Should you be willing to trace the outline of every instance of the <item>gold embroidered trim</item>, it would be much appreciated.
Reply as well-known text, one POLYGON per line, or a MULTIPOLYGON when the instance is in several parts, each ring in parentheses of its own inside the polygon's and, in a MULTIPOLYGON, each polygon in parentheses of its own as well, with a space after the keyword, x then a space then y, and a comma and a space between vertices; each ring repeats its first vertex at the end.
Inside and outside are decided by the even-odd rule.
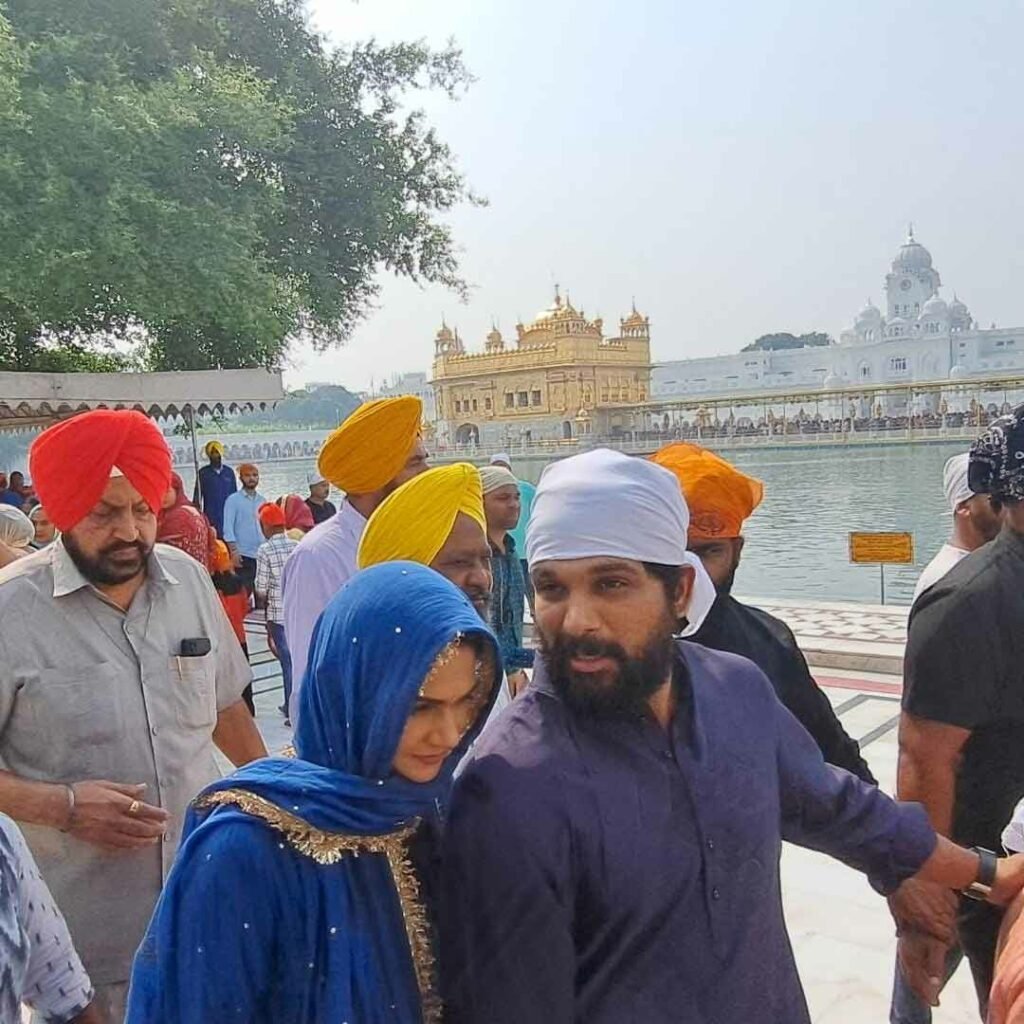
POLYGON ((401 909, 420 996, 424 1024, 440 1024, 442 1009, 435 982, 435 957, 432 949, 426 913, 421 900, 419 882, 408 856, 406 844, 419 826, 418 819, 397 831, 379 836, 357 836, 323 831, 256 794, 237 789, 215 791, 199 798, 193 803, 199 810, 231 804, 260 819, 282 834, 294 849, 322 865, 335 864, 347 855, 378 854, 386 857, 401 909))

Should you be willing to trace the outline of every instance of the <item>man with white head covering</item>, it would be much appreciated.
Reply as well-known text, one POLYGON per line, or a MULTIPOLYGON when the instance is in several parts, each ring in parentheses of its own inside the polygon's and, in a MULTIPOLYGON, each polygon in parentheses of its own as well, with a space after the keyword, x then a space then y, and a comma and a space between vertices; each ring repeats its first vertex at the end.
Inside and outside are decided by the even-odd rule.
MULTIPOLYGON (((541 650, 532 684, 483 735, 455 789, 446 824, 440 919, 442 984, 447 1020, 460 1024, 585 1021, 589 1024, 696 1022, 703 1024, 807 1024, 809 1019, 782 913, 779 864, 782 838, 832 854, 870 874, 875 887, 886 893, 916 873, 958 889, 977 881, 980 857, 936 837, 919 805, 901 805, 841 769, 826 765, 811 737, 778 701, 765 675, 748 660, 673 639, 679 620, 695 631, 716 595, 698 557, 686 550, 688 511, 676 478, 661 466, 603 449, 550 465, 539 485, 526 545, 535 586, 541 650)), ((1001 861, 996 899, 1006 901, 1020 884, 1021 862, 1001 861)))
POLYGON ((915 587, 913 601, 942 578, 967 555, 988 543, 998 535, 1002 526, 1001 515, 993 506, 989 495, 975 493, 968 484, 969 453, 965 452, 951 457, 945 464, 943 475, 943 490, 953 520, 951 536, 923 571, 915 587))
POLYGON ((305 500, 313 517, 314 525, 318 525, 336 515, 337 508, 329 499, 331 484, 325 479, 320 471, 316 469, 307 473, 307 482, 309 489, 309 495, 305 500))

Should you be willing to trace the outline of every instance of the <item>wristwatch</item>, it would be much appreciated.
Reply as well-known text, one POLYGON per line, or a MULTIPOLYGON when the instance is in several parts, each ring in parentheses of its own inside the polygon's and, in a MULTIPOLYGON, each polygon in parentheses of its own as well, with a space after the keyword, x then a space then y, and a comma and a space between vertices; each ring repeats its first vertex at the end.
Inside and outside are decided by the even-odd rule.
POLYGON ((974 882, 962 891, 963 896, 970 899, 980 901, 987 901, 991 893, 996 877, 998 859, 996 853, 981 847, 973 847, 971 851, 978 855, 979 859, 978 873, 974 882))

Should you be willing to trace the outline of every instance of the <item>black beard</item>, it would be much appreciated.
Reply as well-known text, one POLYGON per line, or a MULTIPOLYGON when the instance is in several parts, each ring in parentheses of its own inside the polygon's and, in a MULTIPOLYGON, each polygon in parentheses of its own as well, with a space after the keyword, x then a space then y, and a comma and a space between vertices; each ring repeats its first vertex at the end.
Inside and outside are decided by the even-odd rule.
POLYGON ((65 549, 83 577, 91 583, 98 586, 111 586, 128 582, 145 572, 146 560, 152 550, 152 546, 147 546, 141 541, 126 543, 119 542, 108 546, 100 551, 95 557, 87 555, 80 549, 70 534, 63 534, 63 542, 65 549), (139 553, 140 563, 135 566, 118 564, 109 559, 110 554, 133 548, 139 553))
POLYGON ((541 634, 541 649, 552 684, 571 712, 585 718, 611 719, 634 718, 645 715, 649 707, 649 698, 666 682, 674 660, 673 634, 676 625, 667 617, 653 632, 639 657, 630 657, 620 645, 587 638, 580 639, 564 635, 558 636, 549 641, 541 634), (594 679, 592 675, 573 672, 570 663, 575 656, 605 657, 615 662, 619 668, 612 679, 594 679))
POLYGON ((716 586, 716 593, 723 596, 729 596, 733 587, 737 569, 734 567, 732 571, 727 578, 722 584, 716 586))

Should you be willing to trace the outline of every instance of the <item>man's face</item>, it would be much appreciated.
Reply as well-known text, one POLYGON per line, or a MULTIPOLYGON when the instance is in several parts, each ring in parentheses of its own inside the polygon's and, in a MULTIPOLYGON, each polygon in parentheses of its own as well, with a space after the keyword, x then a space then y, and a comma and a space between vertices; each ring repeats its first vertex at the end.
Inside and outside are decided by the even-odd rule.
POLYGON ((1002 504, 994 500, 988 495, 975 495, 958 507, 958 511, 964 509, 975 529, 986 542, 993 540, 999 533, 1002 527, 1002 504))
POLYGON ((157 518, 154 512, 126 478, 118 477, 110 480, 100 500, 84 519, 63 535, 63 543, 74 563, 85 578, 96 586, 113 585, 129 582, 145 572, 146 560, 156 542, 157 518))
POLYGON ((19 493, 23 488, 24 484, 24 477, 22 473, 18 471, 11 472, 10 481, 10 489, 19 493))
POLYGON ((54 540, 56 532, 54 525, 49 519, 42 505, 34 508, 30 517, 35 528, 35 543, 41 545, 50 543, 54 540))
POLYGON ((476 521, 463 513, 459 512, 447 541, 429 566, 452 582, 465 593, 485 622, 488 617, 493 580, 491 566, 491 549, 484 532, 476 521))
POLYGON ((484 500, 485 513, 489 529, 506 531, 514 529, 518 523, 520 515, 521 505, 520 495, 518 486, 510 484, 496 489, 485 495, 484 500))
POLYGON ((212 451, 208 454, 209 462, 215 469, 220 467, 222 463, 222 457, 219 451, 212 451))
POLYGON ((329 495, 330 485, 327 481, 321 481, 310 485, 310 496, 313 501, 319 504, 325 503, 329 495))
POLYGON ((244 488, 249 491, 254 491, 258 487, 260 476, 258 469, 252 467, 239 474, 244 488))
POLYGON ((700 558, 705 569, 712 580, 718 594, 730 594, 739 564, 744 543, 743 537, 692 541, 688 546, 689 550, 700 558))
POLYGON ((695 575, 690 567, 681 568, 679 586, 671 600, 662 582, 637 561, 612 558, 591 558, 562 561, 547 561, 534 566, 531 574, 535 589, 535 620, 541 639, 541 647, 553 684, 569 706, 580 714, 601 716, 644 713, 649 697, 667 681, 673 660, 673 634, 688 605, 695 575))
POLYGON ((392 492, 404 483, 423 472, 429 468, 429 455, 421 439, 417 439, 403 468, 388 487, 388 493, 392 492))

